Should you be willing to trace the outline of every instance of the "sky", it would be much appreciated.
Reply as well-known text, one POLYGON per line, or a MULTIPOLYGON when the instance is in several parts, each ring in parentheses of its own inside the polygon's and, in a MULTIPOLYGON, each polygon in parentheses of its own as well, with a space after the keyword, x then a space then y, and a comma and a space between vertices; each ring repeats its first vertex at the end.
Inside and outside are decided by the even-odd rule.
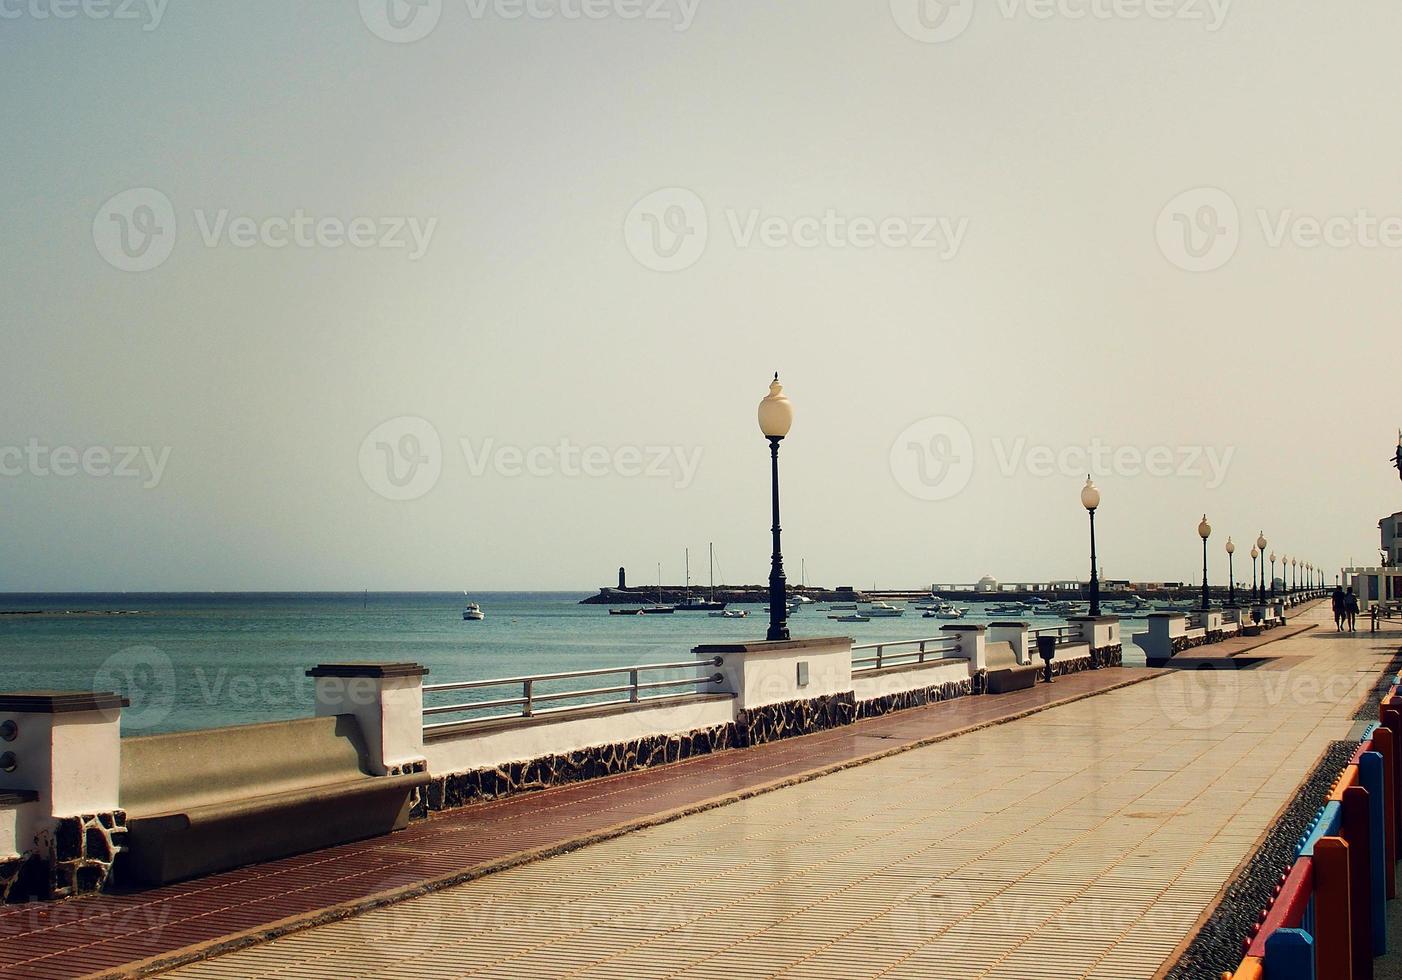
POLYGON ((737 0, 242 0, 0 0, 4 387, 0 387, 0 591, 584 589, 612 583, 621 564, 634 582, 682 579, 684 548, 701 580, 712 541, 727 582, 761 582, 769 573, 769 456, 754 413, 777 370, 797 415, 781 454, 785 551, 791 576, 815 585, 900 588, 994 576, 1006 581, 1085 576, 1089 561, 1080 489, 1090 471, 1102 492, 1097 544, 1108 577, 1158 581, 1201 575, 1200 517, 1209 515, 1211 577, 1226 576, 1225 538, 1237 541, 1236 579, 1250 578, 1249 539, 1328 569, 1376 560, 1378 518, 1402 508, 1402 484, 1388 463, 1401 425, 1393 317, 1402 287, 1402 131, 1394 124, 1402 7, 1379 0, 1329 6, 1303 0, 817 0, 799 5, 737 0))

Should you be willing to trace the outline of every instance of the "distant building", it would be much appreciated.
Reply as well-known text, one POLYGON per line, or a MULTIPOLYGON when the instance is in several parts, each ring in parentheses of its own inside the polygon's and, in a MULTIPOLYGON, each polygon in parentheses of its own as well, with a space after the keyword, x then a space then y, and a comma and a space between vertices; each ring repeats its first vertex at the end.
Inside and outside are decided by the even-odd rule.
POLYGON ((1360 566, 1344 569, 1342 583, 1344 588, 1352 587, 1359 600, 1360 609, 1365 612, 1375 605, 1394 606, 1402 603, 1402 511, 1379 520, 1380 542, 1380 552, 1383 564, 1379 566, 1360 566))
POLYGON ((1381 542, 1381 550, 1387 555, 1386 564, 1393 566, 1402 566, 1402 512, 1398 512, 1382 519, 1379 523, 1381 542))
POLYGON ((998 592, 1000 587, 998 581, 990 575, 986 575, 979 579, 975 586, 975 592, 982 593, 994 593, 998 592))

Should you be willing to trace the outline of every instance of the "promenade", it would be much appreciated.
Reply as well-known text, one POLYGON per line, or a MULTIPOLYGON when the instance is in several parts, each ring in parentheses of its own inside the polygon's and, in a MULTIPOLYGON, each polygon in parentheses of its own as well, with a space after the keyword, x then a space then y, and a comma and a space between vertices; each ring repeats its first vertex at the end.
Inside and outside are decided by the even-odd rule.
MULTIPOLYGON (((936 706, 863 722, 838 736, 815 736, 609 781, 704 772, 707 765, 788 757, 769 777, 797 777, 818 745, 839 765, 837 738, 869 755, 921 741, 919 726, 985 705, 1025 716, 756 795, 177 969, 178 977, 633 977, 1152 978, 1191 934, 1329 743, 1349 736, 1357 709, 1397 650, 1397 637, 1340 636, 1323 626, 1270 641, 1251 655, 1267 661, 1253 670, 1150 672, 1117 669, 1065 678, 1033 692, 936 706), (1114 690, 1038 711, 1033 697, 1089 693, 1096 687, 1114 690)), ((552 829, 586 829, 570 802, 599 788, 575 787, 534 797, 559 801, 552 829)), ((1300 612, 1297 623, 1322 624, 1328 614, 1320 604, 1300 612)), ((1243 638, 1214 647, 1216 658, 1262 641, 1243 638)), ((381 848, 415 848, 413 836, 401 836, 381 848)), ((463 817, 430 821, 424 834, 463 817)))

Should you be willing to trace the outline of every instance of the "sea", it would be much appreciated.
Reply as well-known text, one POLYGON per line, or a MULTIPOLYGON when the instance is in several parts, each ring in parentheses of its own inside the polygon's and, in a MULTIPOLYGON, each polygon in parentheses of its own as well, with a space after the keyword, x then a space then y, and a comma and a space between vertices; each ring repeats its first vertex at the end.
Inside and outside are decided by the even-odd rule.
MULTIPOLYGON (((0 690, 118 691, 132 701, 121 717, 124 737, 305 717, 312 715, 312 681, 304 673, 317 664, 350 661, 413 661, 429 668, 428 684, 487 680, 646 664, 688 663, 697 644, 763 640, 768 608, 757 604, 731 607, 750 611, 747 619, 722 619, 695 612, 669 615, 611 616, 606 606, 579 603, 592 592, 484 592, 471 595, 487 615, 484 621, 464 621, 462 592, 372 593, 164 593, 0 594, 0 690)), ((816 603, 789 616, 793 637, 851 636, 860 644, 938 637, 943 621, 925 619, 912 607, 901 618, 874 618, 862 624, 830 621, 827 604, 816 603)), ((428 695, 427 704, 464 703, 519 696, 520 685, 428 695)), ((554 682, 541 690, 579 690, 627 683, 626 674, 554 682)), ((1129 642, 1129 633, 1144 626, 1128 619, 1124 624, 1126 664, 1144 663, 1142 653, 1129 642)), ((645 679, 690 676, 695 670, 646 674, 645 679)), ((1062 621, 1038 616, 1033 627, 1056 626, 1062 621)), ((972 611, 966 621, 986 622, 993 617, 972 611)))

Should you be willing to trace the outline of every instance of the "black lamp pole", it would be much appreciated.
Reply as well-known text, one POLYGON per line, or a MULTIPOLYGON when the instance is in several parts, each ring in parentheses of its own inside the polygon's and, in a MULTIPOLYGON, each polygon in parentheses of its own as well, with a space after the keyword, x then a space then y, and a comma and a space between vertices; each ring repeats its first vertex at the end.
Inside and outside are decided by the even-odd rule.
POLYGON ((1234 550, 1228 549, 1229 561, 1229 595, 1228 604, 1229 608, 1236 608, 1234 573, 1234 550))
POLYGON ((768 641, 779 641, 791 639, 787 623, 786 575, 784 570, 781 549, 780 503, 779 488, 779 447, 782 437, 771 437, 769 439, 771 450, 772 478, 772 548, 771 569, 769 581, 770 621, 767 636, 768 641))
POLYGON ((1210 599, 1208 579, 1208 542, 1205 537, 1203 541, 1203 575, 1201 607, 1204 611, 1210 610, 1210 599))
POLYGON ((1097 564, 1095 529, 1095 508, 1088 509, 1090 526, 1091 564, 1090 591, 1090 602, 1089 615, 1093 617, 1101 616, 1100 599, 1100 593, 1097 564))
POLYGON ((1258 603, 1257 570, 1257 554, 1253 549, 1252 558, 1252 572, 1251 595, 1251 599, 1253 603, 1258 603))
POLYGON ((1276 565, 1274 553, 1271 558, 1271 568, 1270 595, 1273 599, 1276 594, 1275 563, 1276 565))

